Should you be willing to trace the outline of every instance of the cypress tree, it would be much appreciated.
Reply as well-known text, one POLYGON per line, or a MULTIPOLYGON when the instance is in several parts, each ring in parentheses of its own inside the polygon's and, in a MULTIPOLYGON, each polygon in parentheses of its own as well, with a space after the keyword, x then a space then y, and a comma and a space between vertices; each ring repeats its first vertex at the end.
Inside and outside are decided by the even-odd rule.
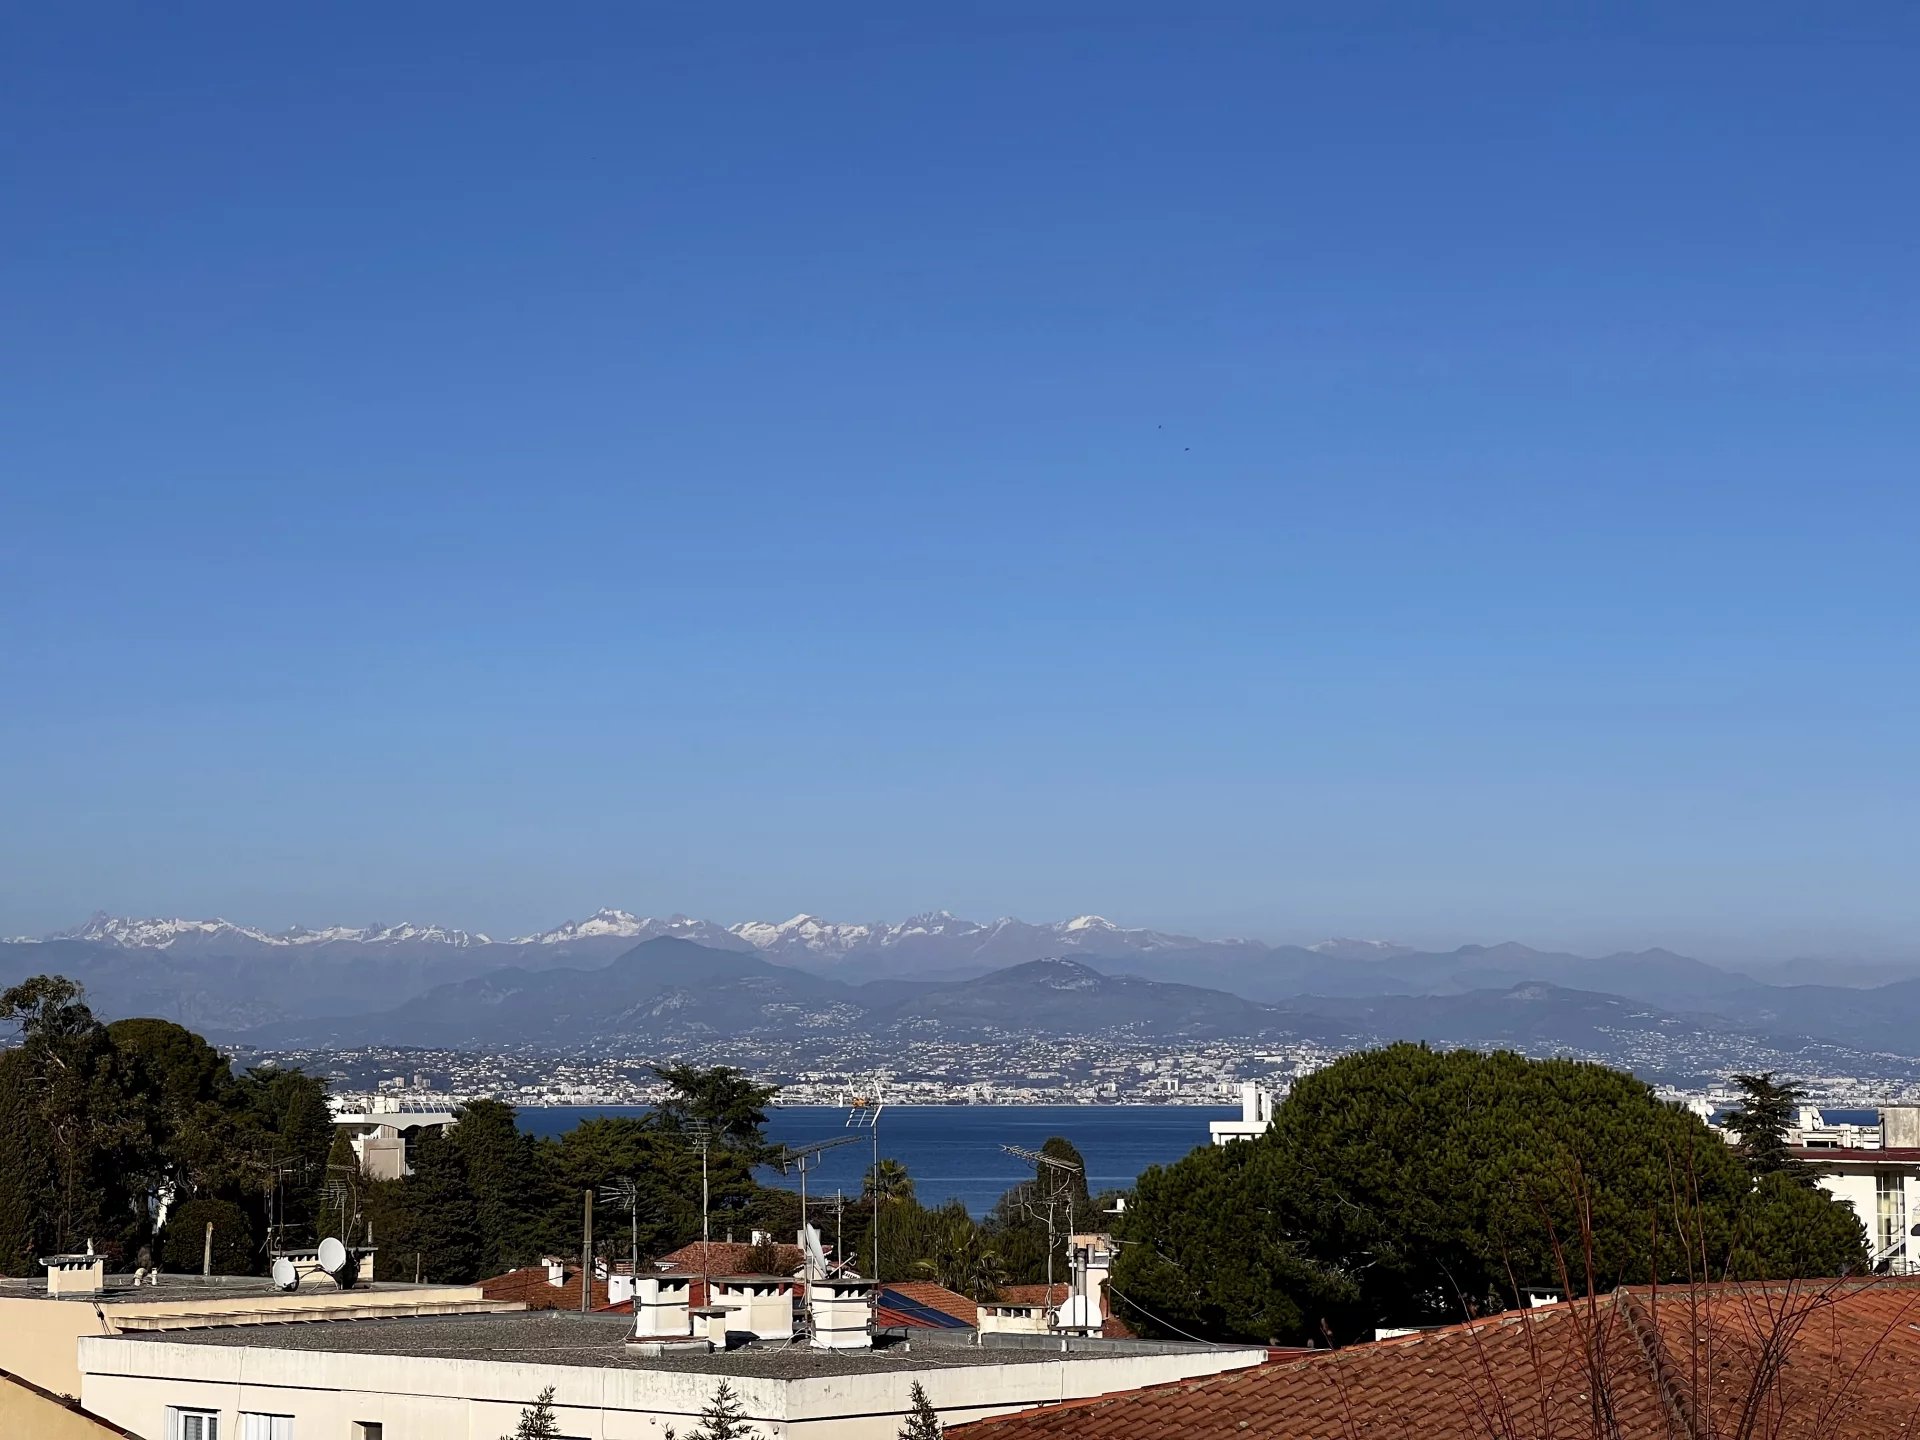
POLYGON ((931 1404, 922 1384, 917 1380, 912 1383, 910 1394, 910 1407, 905 1423, 898 1432, 898 1440, 942 1440, 944 1432, 937 1413, 931 1404))

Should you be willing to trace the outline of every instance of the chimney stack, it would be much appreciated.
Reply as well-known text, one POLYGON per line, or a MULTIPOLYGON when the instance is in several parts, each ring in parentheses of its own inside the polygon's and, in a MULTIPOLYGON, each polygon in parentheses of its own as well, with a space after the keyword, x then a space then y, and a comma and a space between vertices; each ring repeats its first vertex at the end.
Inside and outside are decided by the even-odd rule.
POLYGON ((104 1291, 104 1257, 95 1254, 90 1250, 86 1253, 43 1257, 38 1262, 47 1268, 48 1296, 55 1297, 74 1295, 98 1295, 104 1291))
POLYGON ((873 1280, 842 1278, 812 1280, 807 1290, 812 1320, 812 1347, 820 1349, 837 1350, 866 1349, 872 1346, 872 1303, 874 1284, 873 1280))
POLYGON ((692 1277, 683 1275, 655 1274, 640 1277, 637 1283, 634 1337, 639 1338, 690 1338, 693 1333, 690 1311, 692 1277))

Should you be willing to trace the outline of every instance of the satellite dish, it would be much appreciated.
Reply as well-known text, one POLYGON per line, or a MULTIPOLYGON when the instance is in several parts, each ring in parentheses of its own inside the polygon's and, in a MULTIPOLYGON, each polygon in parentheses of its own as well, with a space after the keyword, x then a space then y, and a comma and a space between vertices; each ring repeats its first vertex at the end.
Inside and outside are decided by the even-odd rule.
POLYGON ((293 1291, 299 1287, 299 1275, 293 1263, 285 1256, 274 1258, 271 1268, 272 1283, 279 1291, 293 1291))
POLYGON ((338 1238, 330 1236, 320 1240, 317 1252, 318 1263, 321 1269, 331 1276, 337 1279, 348 1266, 350 1257, 345 1246, 338 1238))

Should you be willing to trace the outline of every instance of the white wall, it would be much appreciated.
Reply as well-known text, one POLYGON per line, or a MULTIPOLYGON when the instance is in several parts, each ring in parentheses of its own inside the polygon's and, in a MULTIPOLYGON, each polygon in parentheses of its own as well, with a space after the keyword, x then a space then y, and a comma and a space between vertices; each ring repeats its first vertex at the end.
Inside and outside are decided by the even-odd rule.
MULTIPOLYGON (((551 1384, 561 1433, 591 1440, 661 1440, 668 1424, 685 1434, 712 1395, 720 1377, 688 1372, 324 1353, 84 1337, 80 1343, 83 1401, 91 1410, 143 1436, 165 1436, 168 1405, 219 1409, 227 1419, 222 1435, 237 1435, 240 1410, 294 1415, 294 1440, 336 1440, 352 1434, 352 1421, 380 1421, 397 1440, 496 1440, 515 1426, 521 1409, 551 1384)), ((770 1440, 894 1440, 916 1378, 950 1424, 1023 1408, 1244 1367, 1264 1358, 1261 1350, 1108 1357, 997 1365, 989 1349, 980 1353, 981 1364, 958 1369, 844 1373, 805 1381, 732 1379, 750 1420, 770 1440)))
MULTIPOLYGON (((1870 1250, 1876 1253, 1880 1250, 1877 1211, 1877 1176, 1889 1167, 1864 1167, 1832 1172, 1817 1176, 1819 1187, 1848 1204, 1859 1218, 1865 1230, 1870 1250)), ((1909 1228, 1920 1221, 1920 1177, 1903 1172, 1901 1176, 1905 1202, 1905 1223, 1909 1228)), ((1892 1267, 1897 1273, 1920 1269, 1920 1236, 1908 1239, 1908 1250, 1892 1256, 1892 1267)))

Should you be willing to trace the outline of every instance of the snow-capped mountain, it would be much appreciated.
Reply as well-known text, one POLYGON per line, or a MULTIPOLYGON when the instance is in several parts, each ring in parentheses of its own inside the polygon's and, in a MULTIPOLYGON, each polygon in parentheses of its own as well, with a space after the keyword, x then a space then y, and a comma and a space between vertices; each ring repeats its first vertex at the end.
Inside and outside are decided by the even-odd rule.
POLYGON ((1265 949, 1252 941, 1211 942, 1140 928, 1123 927, 1098 916, 1084 915, 1060 922, 1033 924, 1009 917, 983 922, 963 919, 943 910, 912 917, 902 922, 836 923, 803 913, 783 922, 748 921, 731 926, 729 932, 773 960, 823 970, 871 971, 885 974, 961 972, 1067 954, 1112 958, 1224 948, 1237 951, 1265 949))
POLYGON ((237 925, 223 919, 206 920, 117 917, 98 911, 83 924, 45 938, 86 940, 126 947, 168 948, 186 937, 214 937, 271 943, 271 937, 265 932, 237 925))
POLYGON ((448 945, 461 948, 493 943, 488 935, 435 925, 419 925, 407 922, 356 927, 335 926, 318 929, 297 926, 277 933, 241 925, 222 919, 149 918, 115 917, 99 911, 82 925, 45 937, 49 940, 82 940, 128 948, 172 949, 188 944, 197 949, 224 942, 279 947, 310 946, 341 943, 389 945, 407 942, 448 945))
POLYGON ((1414 953, 1409 947, 1390 941, 1333 937, 1304 947, 1313 953, 1333 958, 1355 960, 1383 960, 1414 953))
POLYGON ((517 938, 509 943, 529 945, 550 945, 605 938, 630 940, 635 943, 663 936, 669 936, 716 948, 742 949, 741 941, 726 929, 715 924, 677 913, 664 919, 637 916, 626 910, 603 908, 585 919, 568 921, 551 929, 517 938))
MULTIPOLYGON (((762 951, 801 949, 815 954, 837 957, 860 945, 870 942, 885 945, 888 939, 875 936, 876 927, 858 924, 832 924, 803 912, 784 922, 747 921, 728 927, 731 934, 762 951)), ((890 933, 894 927, 880 926, 881 931, 890 933)))

